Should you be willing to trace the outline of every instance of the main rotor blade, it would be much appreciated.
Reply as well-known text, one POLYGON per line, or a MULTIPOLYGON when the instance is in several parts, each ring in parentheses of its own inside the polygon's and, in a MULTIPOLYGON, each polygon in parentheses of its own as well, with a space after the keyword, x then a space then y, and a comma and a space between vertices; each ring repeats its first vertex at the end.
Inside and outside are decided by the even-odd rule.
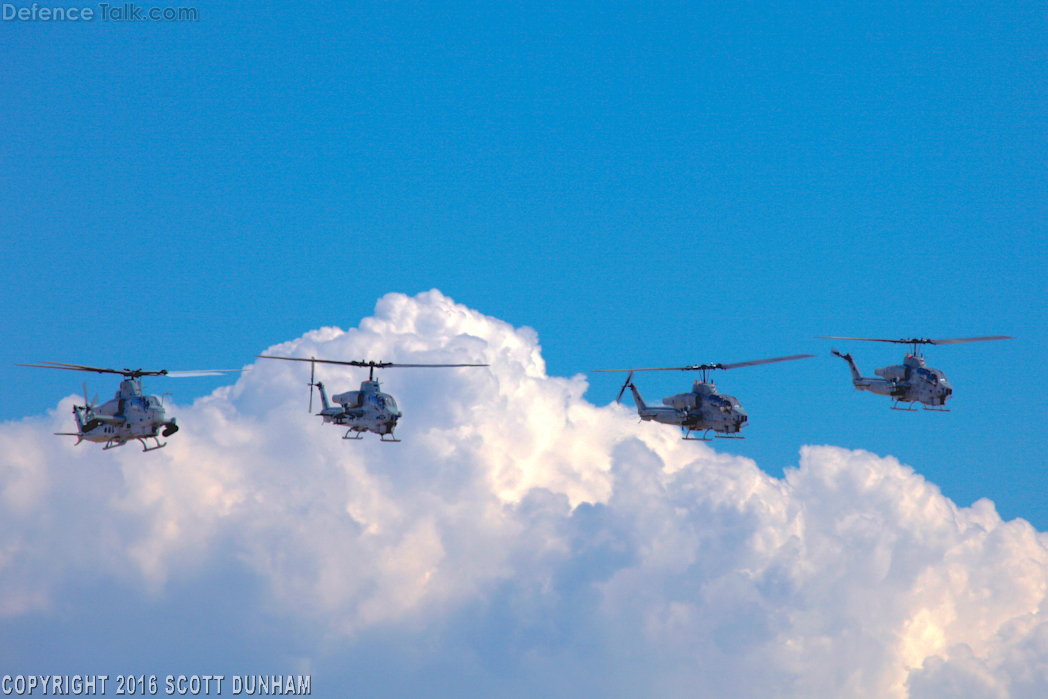
POLYGON ((367 361, 356 360, 350 361, 329 360, 308 358, 288 357, 282 357, 266 355, 256 355, 256 357, 289 361, 311 362, 369 368, 435 368, 472 367, 490 366, 487 364, 402 364, 389 362, 367 361))
POLYGON ((767 364, 785 361, 790 361, 813 357, 816 355, 804 354, 794 355, 765 359, 727 364, 722 364, 720 368, 727 370, 730 369, 767 364))
POLYGON ((933 345, 941 345, 985 341, 994 341, 998 340, 1015 339, 1009 336, 986 336, 982 337, 958 338, 929 340, 929 343, 933 345))
POLYGON ((939 339, 923 339, 919 338, 901 339, 862 338, 852 337, 826 336, 818 336, 818 339, 836 339, 860 341, 872 341, 912 345, 919 344, 942 345, 972 342, 1015 339, 1009 336, 989 336, 965 338, 939 339))
POLYGON ((179 371, 158 370, 154 371, 124 369, 120 370, 54 362, 45 362, 38 364, 15 364, 20 366, 100 373, 118 374, 127 377, 156 376, 183 377, 217 376, 227 373, 241 372, 245 369, 214 369, 179 371))
POLYGON ((728 369, 745 367, 784 361, 788 361, 813 357, 815 355, 805 354, 780 357, 727 364, 712 364, 692 365, 680 367, 633 368, 626 369, 606 370, 591 370, 595 372, 648 371, 695 371, 719 369, 728 369))
POLYGON ((860 341, 873 341, 891 343, 908 344, 912 344, 915 342, 923 342, 919 340, 911 340, 901 339, 897 340, 893 339, 864 338, 832 336, 817 336, 817 339, 836 339, 860 341))
POLYGON ((102 373, 106 373, 123 374, 124 372, 113 369, 93 367, 82 365, 69 364, 53 362, 46 362, 38 364, 22 364, 16 363, 15 366, 56 369, 102 373))
POLYGON ((204 370, 168 371, 164 375, 174 378, 200 377, 207 376, 218 376, 230 373, 238 373, 246 371, 246 369, 206 369, 204 370))
POLYGON ((409 364, 387 363, 380 366, 376 364, 376 368, 442 368, 465 367, 480 367, 489 366, 489 364, 409 364))
POLYGON ((380 368, 384 368, 386 364, 375 362, 370 363, 358 361, 348 361, 328 360, 311 358, 285 357, 266 355, 256 355, 257 358, 277 359, 278 360, 331 364, 368 367, 373 366, 380 368))
MULTIPOLYGON (((687 367, 667 367, 645 368, 633 368, 606 370, 589 370, 592 373, 632 372, 639 371, 678 371, 696 370, 702 368, 698 366, 689 366, 687 367)), ((708 366, 705 368, 716 368, 713 366, 708 366)))

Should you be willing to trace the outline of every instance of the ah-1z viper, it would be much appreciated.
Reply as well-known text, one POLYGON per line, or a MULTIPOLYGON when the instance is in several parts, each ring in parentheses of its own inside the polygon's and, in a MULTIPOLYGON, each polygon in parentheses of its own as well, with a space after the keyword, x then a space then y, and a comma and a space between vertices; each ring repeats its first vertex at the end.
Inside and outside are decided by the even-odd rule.
POLYGON ((705 437, 711 429, 717 438, 744 439, 739 433, 748 419, 748 414, 734 396, 719 394, 714 384, 708 381, 708 372, 718 369, 724 370, 813 357, 810 353, 727 364, 708 364, 679 367, 647 368, 616 370, 595 370, 600 372, 629 371, 628 376, 615 402, 620 402, 626 388, 631 389, 637 408, 638 414, 643 421, 656 421, 661 423, 680 426, 684 433, 683 440, 713 441, 705 437), (632 382, 634 371, 701 371, 701 380, 695 380, 692 391, 663 398, 664 407, 650 406, 646 404, 637 388, 632 382), (692 431, 703 431, 703 437, 690 437, 692 431))
POLYGON ((63 436, 78 436, 77 446, 82 441, 103 443, 106 450, 122 446, 132 440, 141 441, 144 451, 151 451, 167 446, 159 441, 159 436, 169 437, 179 430, 175 417, 168 418, 161 398, 143 393, 140 377, 147 376, 191 377, 220 375, 241 370, 153 371, 124 369, 120 370, 54 362, 46 362, 39 364, 17 364, 22 366, 120 375, 124 377, 113 399, 97 407, 97 394, 94 401, 88 401, 86 382, 84 382, 85 405, 72 407, 78 431, 70 433, 54 433, 63 436), (150 447, 145 439, 154 439, 155 445, 150 447))
POLYGON ((258 355, 256 357, 289 361, 310 362, 311 366, 309 411, 312 412, 313 386, 319 390, 323 406, 320 415, 324 422, 349 427, 342 439, 363 440, 363 433, 370 431, 379 435, 382 442, 399 442, 392 433, 402 415, 393 396, 380 391, 380 382, 374 379, 374 370, 388 368, 440 368, 489 366, 485 364, 404 364, 370 361, 344 361, 258 355), (323 383, 315 381, 315 363, 331 364, 369 368, 369 379, 360 383, 360 390, 333 395, 334 406, 329 403, 323 383))
POLYGON ((897 340, 883 339, 823 336, 819 339, 835 339, 883 342, 912 345, 912 351, 904 357, 903 364, 879 368, 874 371, 878 378, 863 377, 850 353, 844 355, 835 349, 831 349, 831 354, 842 358, 848 363, 853 379, 853 386, 857 389, 895 398, 891 408, 897 410, 914 411, 913 402, 920 402, 927 411, 950 412, 943 406, 954 390, 942 371, 928 367, 923 356, 918 353, 918 346, 923 344, 940 345, 1011 339, 1007 336, 992 336, 944 339, 901 339, 897 340), (897 407, 899 403, 908 403, 910 407, 904 408, 897 407))

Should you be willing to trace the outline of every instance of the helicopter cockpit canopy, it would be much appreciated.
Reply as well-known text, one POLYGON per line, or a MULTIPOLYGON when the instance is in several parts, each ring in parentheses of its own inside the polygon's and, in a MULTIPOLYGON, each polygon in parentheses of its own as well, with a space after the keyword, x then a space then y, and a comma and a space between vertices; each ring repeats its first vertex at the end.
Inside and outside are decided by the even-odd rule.
POLYGON ((367 393, 366 396, 367 403, 372 407, 379 410, 397 411, 396 401, 391 395, 382 393, 367 393))
POLYGON ((934 385, 945 381, 945 376, 939 369, 925 369, 921 368, 915 370, 916 375, 921 379, 934 385))

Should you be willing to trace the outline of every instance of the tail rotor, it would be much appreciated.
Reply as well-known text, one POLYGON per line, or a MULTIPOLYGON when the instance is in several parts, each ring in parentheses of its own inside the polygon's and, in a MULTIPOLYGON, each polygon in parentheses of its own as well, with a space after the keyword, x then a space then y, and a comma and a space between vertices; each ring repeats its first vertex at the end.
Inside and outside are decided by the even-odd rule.
POLYGON ((624 393, 627 388, 631 387, 631 381, 633 374, 632 369, 628 374, 628 375, 616 399, 616 403, 621 403, 621 399, 624 393))
POLYGON ((88 401, 88 394, 86 384, 86 380, 83 384, 84 398, 85 398, 84 409, 91 412, 97 403, 98 399, 98 395, 97 392, 93 400, 88 401))
POLYGON ((313 388, 316 386, 315 379, 315 362, 311 361, 311 376, 309 385, 310 387, 310 391, 309 412, 312 413, 313 388))

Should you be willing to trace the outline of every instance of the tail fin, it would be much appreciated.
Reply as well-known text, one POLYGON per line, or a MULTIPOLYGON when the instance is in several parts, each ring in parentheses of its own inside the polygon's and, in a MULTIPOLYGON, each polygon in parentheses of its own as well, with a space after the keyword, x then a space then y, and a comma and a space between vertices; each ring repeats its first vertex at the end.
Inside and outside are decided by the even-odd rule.
POLYGON ((640 411, 644 410, 648 407, 644 401, 639 391, 634 384, 630 383, 628 388, 630 388, 639 412, 640 411))
POLYGON ((831 353, 835 356, 841 357, 843 359, 848 363, 853 377, 853 381, 861 381, 863 377, 862 377, 860 372, 850 353, 846 354, 842 354, 837 350, 831 348, 831 353))
POLYGON ((319 389, 323 409, 326 410, 331 407, 328 400, 324 386, 322 382, 318 382, 314 385, 319 389))
MULTIPOLYGON (((84 429, 84 423, 78 406, 74 406, 73 410, 78 432, 74 434, 79 437, 75 445, 79 445, 83 439, 85 430, 84 429)), ((64 434, 72 434, 70 433, 61 433, 64 434)), ((85 412, 88 409, 84 408, 85 412)))

